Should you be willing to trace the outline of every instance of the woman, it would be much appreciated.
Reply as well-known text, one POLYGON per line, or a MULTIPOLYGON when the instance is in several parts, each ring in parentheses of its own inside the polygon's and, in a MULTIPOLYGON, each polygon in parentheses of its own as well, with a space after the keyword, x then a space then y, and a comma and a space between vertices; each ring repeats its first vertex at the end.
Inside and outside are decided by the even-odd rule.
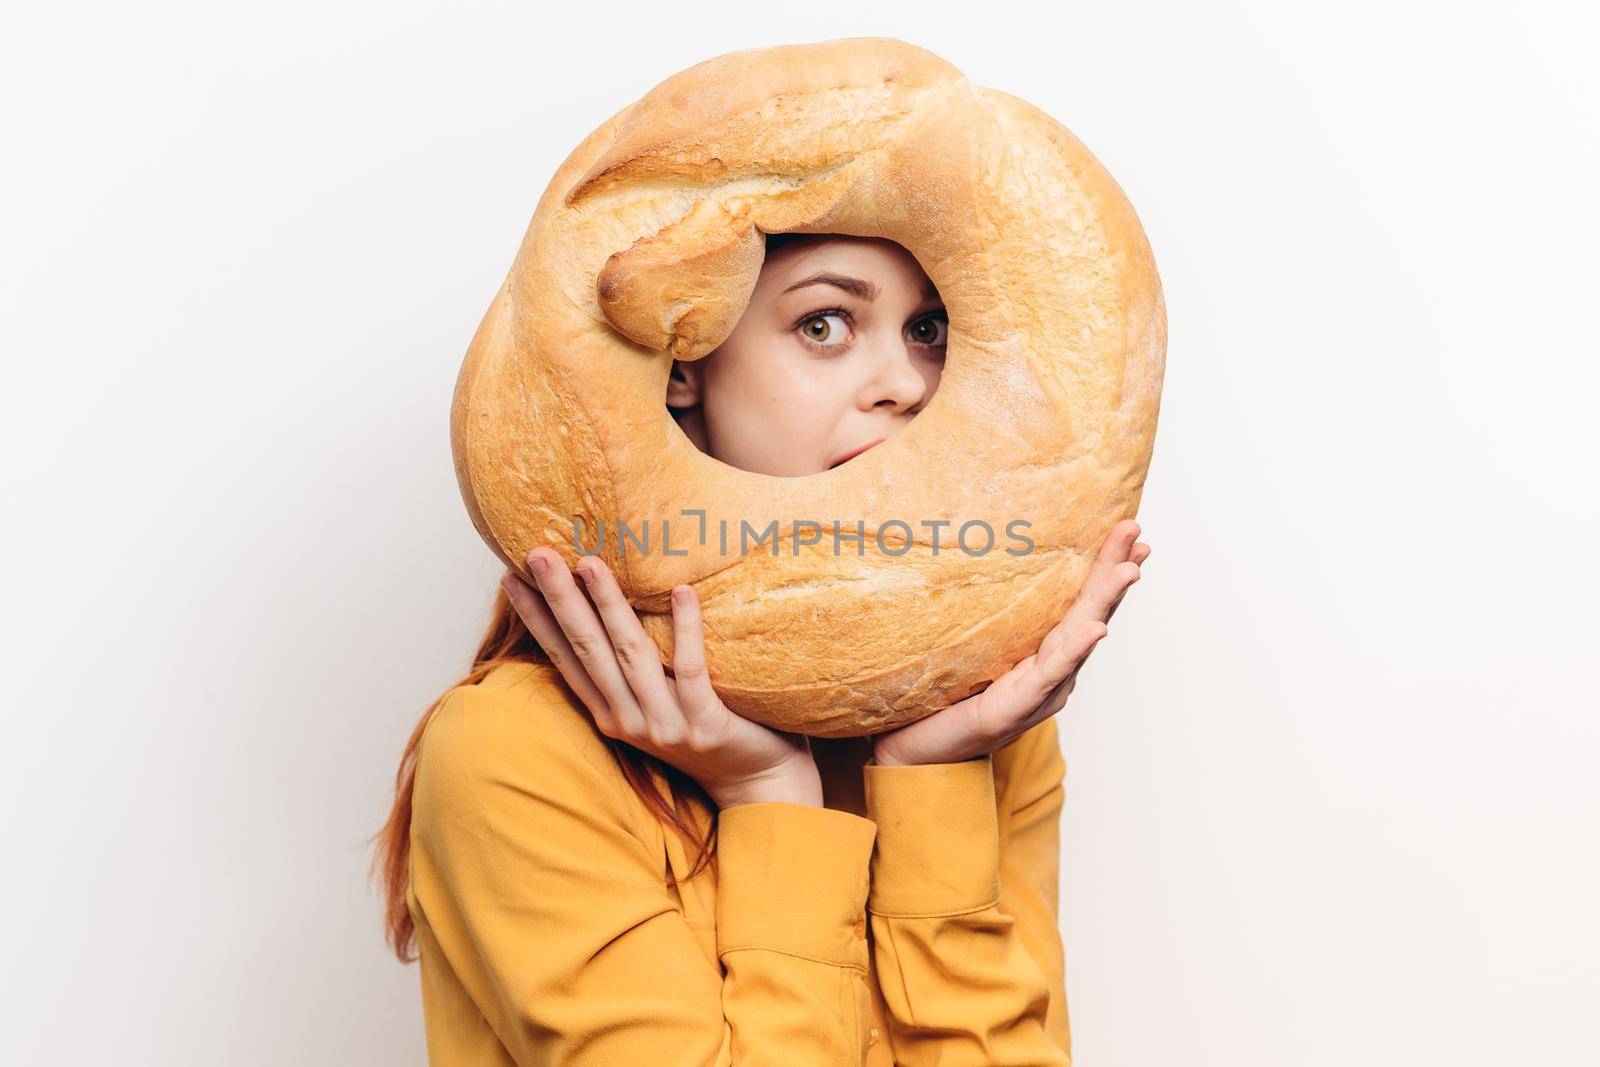
MULTIPOLYGON (((533 587, 508 570, 472 671, 425 713, 406 748, 379 854, 387 877, 389 938, 402 961, 419 951, 430 1062, 434 1064, 604 1065, 1069 1064, 1069 1041, 1057 907, 1059 820, 1064 769, 1054 717, 1149 551, 1130 519, 1113 528, 1076 603, 1037 651, 978 695, 877 737, 823 740, 772 730, 729 712, 707 681, 699 605, 689 585, 673 590, 674 664, 669 676, 613 576, 596 555, 582 558, 576 578, 554 550, 530 553, 533 587)), ((666 399, 685 434, 703 451, 737 468, 781 476, 818 474, 895 434, 926 405, 940 381, 948 323, 937 293, 911 254, 890 240, 823 235, 775 235, 745 314, 722 346, 705 359, 675 366, 666 399)))

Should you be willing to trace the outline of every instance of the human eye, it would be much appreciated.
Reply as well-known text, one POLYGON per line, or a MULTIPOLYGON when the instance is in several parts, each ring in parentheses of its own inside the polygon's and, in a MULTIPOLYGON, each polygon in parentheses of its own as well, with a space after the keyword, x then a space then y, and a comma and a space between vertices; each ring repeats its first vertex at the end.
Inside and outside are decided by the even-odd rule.
POLYGON ((793 328, 799 331, 803 342, 816 349, 829 350, 843 348, 848 335, 851 318, 850 314, 845 308, 826 308, 812 311, 795 323, 793 328))
POLYGON ((914 322, 908 330, 908 339, 914 343, 934 347, 943 347, 947 346, 948 326, 948 317, 946 312, 940 311, 923 317, 914 322))

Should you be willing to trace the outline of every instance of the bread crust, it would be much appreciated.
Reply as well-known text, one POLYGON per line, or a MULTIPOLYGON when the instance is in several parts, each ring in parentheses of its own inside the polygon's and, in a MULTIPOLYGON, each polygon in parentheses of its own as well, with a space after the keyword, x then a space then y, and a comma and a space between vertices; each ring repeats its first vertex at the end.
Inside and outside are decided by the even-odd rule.
POLYGON ((574 519, 589 550, 603 520, 606 559, 669 667, 672 647, 670 589, 692 583, 702 601, 712 681, 733 711, 777 728, 826 737, 867 735, 907 723, 976 692, 1033 651, 1078 594, 1095 553, 1114 523, 1136 514, 1153 447, 1165 357, 1166 311, 1150 247, 1128 198, 1088 150, 1051 116, 1007 93, 975 86, 940 56, 893 38, 850 38, 729 53, 675 74, 600 126, 558 168, 462 364, 452 405, 451 436, 461 493, 477 530, 506 565, 524 574, 526 553, 547 544, 575 563, 574 519), (671 419, 664 400, 672 359, 703 359, 738 323, 759 273, 765 233, 790 231, 887 237, 907 248, 938 288, 951 318, 942 384, 919 416, 885 443, 830 471, 798 479, 743 472, 700 452, 671 419), (952 541, 958 526, 986 522, 997 540, 987 553, 965 553, 952 541), (778 551, 739 552, 741 521, 758 531, 776 521, 778 551), (867 536, 835 551, 831 522, 867 536), (618 522, 651 542, 618 544, 618 522), (805 519, 825 525, 820 543, 806 541, 805 519))

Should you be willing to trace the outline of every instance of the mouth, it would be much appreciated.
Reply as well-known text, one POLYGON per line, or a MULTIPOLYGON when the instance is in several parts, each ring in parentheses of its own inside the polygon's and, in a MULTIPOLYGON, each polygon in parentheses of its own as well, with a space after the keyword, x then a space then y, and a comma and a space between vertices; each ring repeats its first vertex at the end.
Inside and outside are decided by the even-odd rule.
POLYGON ((833 469, 883 442, 887 438, 879 438, 854 450, 847 454, 835 460, 830 464, 829 469, 833 469))

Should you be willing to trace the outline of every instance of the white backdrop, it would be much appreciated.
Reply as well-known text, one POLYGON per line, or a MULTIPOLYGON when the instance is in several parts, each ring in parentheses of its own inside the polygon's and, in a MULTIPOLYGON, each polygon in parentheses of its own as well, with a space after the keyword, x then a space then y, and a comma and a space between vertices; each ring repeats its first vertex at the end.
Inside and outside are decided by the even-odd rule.
POLYGON ((1590 26, 1550 6, 1069 3, 1047 10, 985 0, 952 15, 925 5, 552 5, 278 3, 35 4, 0 25, 4 399, 4 903, 8 920, 0 1061, 21 1064, 424 1064, 417 972, 386 954, 363 844, 385 815, 398 754, 420 711, 466 667, 500 571, 462 509, 448 451, 447 406, 459 362, 554 167, 598 123, 670 73, 722 51, 882 33, 920 44, 1060 118, 1107 164, 1142 214, 1165 284, 1172 333, 1161 426, 1140 520, 1155 551, 1065 714, 1064 925, 1076 1062, 1087 1067, 1600 1063, 1595 686, 1596 516, 1596 92, 1590 26))

